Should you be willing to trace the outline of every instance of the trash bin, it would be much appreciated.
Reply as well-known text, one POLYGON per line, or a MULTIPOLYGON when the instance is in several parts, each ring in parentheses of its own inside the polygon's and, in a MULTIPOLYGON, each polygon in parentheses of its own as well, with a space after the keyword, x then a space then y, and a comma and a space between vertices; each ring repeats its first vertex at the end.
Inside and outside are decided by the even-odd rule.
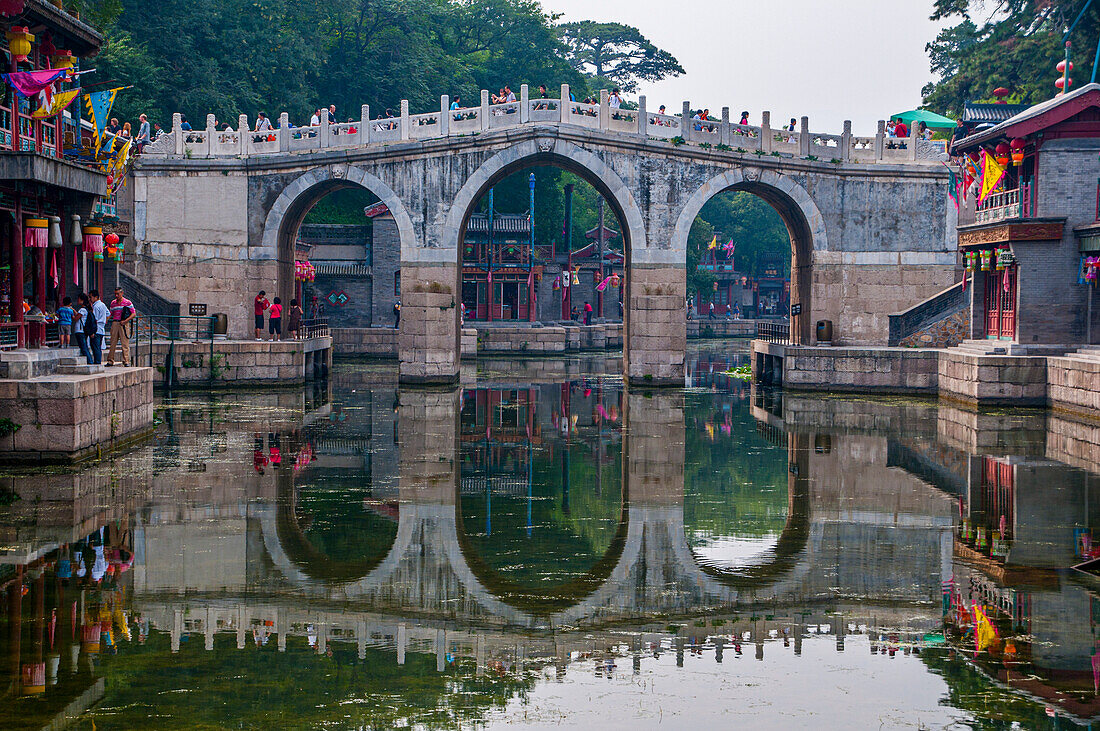
POLYGON ((227 338, 228 319, 226 313, 215 313, 213 316, 213 337, 220 340, 227 338))
POLYGON ((833 339, 833 323, 829 320, 822 320, 817 322, 816 327, 816 339, 819 344, 831 344, 833 339))

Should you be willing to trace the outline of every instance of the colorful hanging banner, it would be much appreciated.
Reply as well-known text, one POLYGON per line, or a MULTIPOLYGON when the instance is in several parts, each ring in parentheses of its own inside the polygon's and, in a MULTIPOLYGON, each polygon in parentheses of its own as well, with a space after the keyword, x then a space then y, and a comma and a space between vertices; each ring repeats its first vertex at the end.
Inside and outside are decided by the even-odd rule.
POLYGON ((0 75, 21 97, 32 98, 66 74, 70 69, 48 69, 35 71, 15 72, 0 75))
POLYGON ((717 248, 717 239, 716 234, 712 239, 712 240, 708 245, 708 250, 712 250, 717 248))
POLYGON ((596 291, 602 292, 606 289, 608 285, 611 280, 611 276, 607 276, 607 277, 595 287, 596 291))
POLYGON ((80 89, 76 89, 53 94, 48 104, 41 106, 32 113, 31 117, 37 119, 44 119, 58 115, 68 107, 80 92, 80 89))
POLYGON ((95 147, 98 149, 101 145, 103 132, 109 119, 110 112, 116 95, 122 87, 113 89, 96 92, 84 96, 84 103, 93 126, 95 147))
POLYGON ((958 211, 960 207, 960 199, 959 180, 954 168, 950 166, 947 166, 949 171, 948 192, 949 196, 953 202, 956 209, 958 211))
POLYGON ((983 165, 981 183, 981 189, 979 197, 979 204, 983 203, 988 196, 992 193, 1005 174, 1006 168, 998 163, 993 156, 988 154, 983 151, 983 165))

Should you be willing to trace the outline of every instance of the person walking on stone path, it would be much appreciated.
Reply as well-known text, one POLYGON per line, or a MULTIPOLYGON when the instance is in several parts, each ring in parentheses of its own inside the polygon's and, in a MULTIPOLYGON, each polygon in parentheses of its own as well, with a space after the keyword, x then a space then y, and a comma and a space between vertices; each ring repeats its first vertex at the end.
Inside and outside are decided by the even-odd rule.
POLYGON ((100 364, 102 360, 103 340, 106 334, 107 321, 110 315, 110 311, 106 304, 101 300, 98 290, 94 289, 89 292, 89 297, 92 304, 90 325, 95 325, 89 342, 95 364, 100 364))
POLYGON ((277 341, 281 339, 282 331, 281 322, 282 324, 282 307, 280 297, 274 297, 273 302, 270 306, 269 328, 270 338, 271 341, 277 341))
POLYGON ((262 339, 262 335, 265 329, 264 320, 264 314, 270 305, 269 301, 266 298, 266 292, 261 289, 254 301, 254 310, 255 320, 254 324, 255 330, 255 339, 258 341, 262 339))
POLYGON ((712 320, 716 319, 715 316, 715 306, 713 300, 709 302, 708 315, 708 319, 712 320))
POLYGON ((107 362, 108 367, 116 364, 115 358, 117 346, 121 345, 122 357, 122 364, 125 368, 130 366, 130 322, 137 315, 133 303, 125 297, 121 287, 115 287, 114 296, 110 306, 111 324, 110 335, 111 339, 107 362))
POLYGON ((73 336, 88 364, 94 363, 94 359, 90 348, 89 337, 85 334, 89 321, 95 322, 91 318, 91 302, 86 294, 82 293, 78 297, 78 308, 73 318, 73 336))

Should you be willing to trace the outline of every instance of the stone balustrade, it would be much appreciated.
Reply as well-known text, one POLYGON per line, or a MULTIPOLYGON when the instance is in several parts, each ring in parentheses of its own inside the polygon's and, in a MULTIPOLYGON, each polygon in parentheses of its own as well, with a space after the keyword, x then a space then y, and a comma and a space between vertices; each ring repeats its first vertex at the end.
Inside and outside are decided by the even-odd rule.
POLYGON ((946 153, 945 142, 918 139, 915 128, 909 138, 887 138, 884 121, 878 121, 878 133, 872 137, 852 136, 850 120, 845 122, 841 134, 810 133, 808 117, 802 117, 798 130, 772 129, 770 112, 763 112, 760 126, 730 123, 729 106, 721 109, 721 119, 693 120, 689 102, 684 102, 679 116, 649 112, 645 96, 639 96, 638 109, 610 108, 608 91, 601 91, 598 105, 571 101, 568 84, 562 85, 559 98, 530 98, 527 84, 521 86, 518 101, 491 105, 489 91, 481 90, 480 105, 450 110, 450 97, 442 95, 438 111, 410 115, 408 100, 402 100, 398 116, 372 119, 368 104, 361 107, 359 121, 331 124, 323 113, 320 126, 291 127, 287 113, 280 114, 275 130, 250 131, 247 115, 239 115, 237 129, 217 130, 214 115, 207 115, 205 130, 181 130, 181 115, 173 115, 172 131, 145 148, 144 155, 157 157, 234 158, 334 149, 343 149, 478 134, 491 130, 528 125, 571 126, 668 141, 675 145, 688 145, 752 155, 810 159, 838 163, 909 163, 938 164, 946 153))

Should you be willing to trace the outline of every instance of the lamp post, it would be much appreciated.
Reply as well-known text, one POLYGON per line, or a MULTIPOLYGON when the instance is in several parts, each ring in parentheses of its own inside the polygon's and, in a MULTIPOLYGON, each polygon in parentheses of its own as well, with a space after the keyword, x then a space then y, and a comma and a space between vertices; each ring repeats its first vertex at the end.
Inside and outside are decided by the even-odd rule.
POLYGON ((533 260, 535 245, 534 216, 536 175, 532 172, 529 176, 529 247, 527 257, 527 263, 529 272, 528 285, 528 321, 534 321, 536 305, 535 298, 535 287, 533 273, 533 260))
POLYGON ((493 265, 493 220, 494 188, 489 188, 487 204, 488 205, 487 216, 487 246, 488 250, 487 257, 487 264, 488 268, 487 281, 488 291, 487 295, 488 309, 488 320, 493 321, 493 309, 494 305, 492 273, 493 265))
MULTIPOLYGON (((572 277, 573 264, 572 263, 572 227, 573 223, 572 216, 572 207, 573 185, 570 183, 565 186, 566 210, 566 224, 565 241, 567 249, 568 272, 568 276, 572 277)), ((571 315, 571 300, 572 286, 570 282, 570 287, 563 287, 563 319, 570 319, 571 315)))
MULTIPOLYGON (((598 254, 599 258, 598 265, 599 278, 601 285, 604 279, 604 206, 605 202, 602 195, 597 199, 598 219, 598 254)), ((603 290, 597 290, 597 317, 604 318, 603 301, 603 290)))

